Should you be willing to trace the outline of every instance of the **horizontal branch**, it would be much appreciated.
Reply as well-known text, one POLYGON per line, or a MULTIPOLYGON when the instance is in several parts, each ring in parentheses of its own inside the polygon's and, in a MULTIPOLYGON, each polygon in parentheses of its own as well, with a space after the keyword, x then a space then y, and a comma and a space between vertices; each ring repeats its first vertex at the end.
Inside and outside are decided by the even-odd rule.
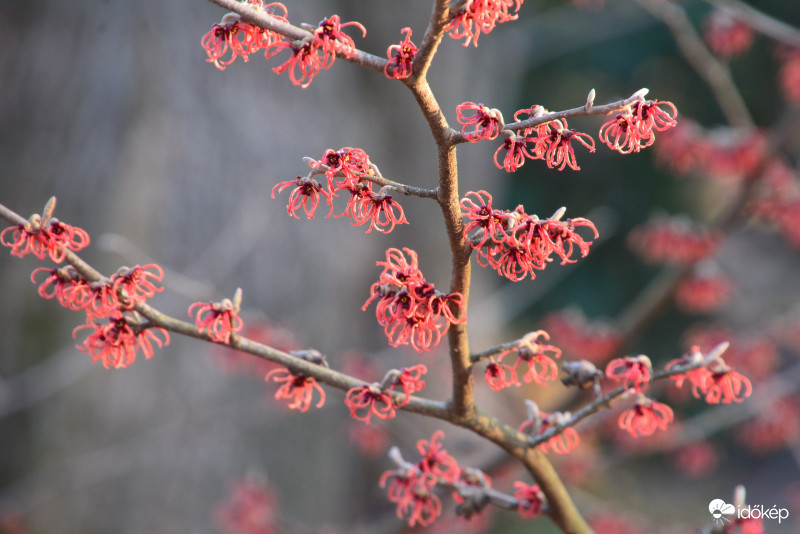
MULTIPOLYGON (((516 131, 536 127, 556 120, 579 116, 608 115, 618 112, 638 101, 642 101, 648 90, 646 89, 641 89, 628 98, 607 104, 595 106, 591 104, 592 98, 589 98, 584 106, 555 112, 549 112, 537 117, 532 117, 523 121, 505 124, 503 130, 516 131)), ((454 132, 451 138, 451 143, 456 144, 467 142, 466 136, 459 132, 454 132)))

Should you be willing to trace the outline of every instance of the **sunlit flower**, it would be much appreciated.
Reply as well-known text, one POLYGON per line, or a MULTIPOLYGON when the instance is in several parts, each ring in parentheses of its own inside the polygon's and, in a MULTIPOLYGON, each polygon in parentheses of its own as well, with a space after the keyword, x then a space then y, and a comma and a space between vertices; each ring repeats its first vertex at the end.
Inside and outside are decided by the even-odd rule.
POLYGON ((752 389, 749 379, 733 370, 729 368, 727 369, 721 369, 712 373, 706 377, 705 390, 705 400, 710 404, 719 404, 717 403, 729 404, 733 402, 742 402, 745 398, 750 396, 752 389))
POLYGON ((312 405, 314 392, 317 392, 320 398, 315 407, 319 408, 323 406, 325 401, 325 392, 313 377, 292 373, 289 369, 281 368, 272 370, 266 374, 265 379, 268 382, 271 378, 274 382, 282 384, 277 391, 275 395, 275 399, 286 399, 290 401, 288 408, 295 409, 305 413, 312 405))
POLYGON ((652 371, 652 366, 649 358, 643 354, 635 357, 616 358, 608 363, 605 373, 608 378, 615 381, 622 381, 629 390, 641 393, 646 390, 649 383, 652 371))
POLYGON ((517 511, 520 517, 527 519, 535 518, 541 515, 544 510, 545 499, 543 493, 538 485, 529 485, 523 482, 517 481, 513 483, 516 490, 514 496, 518 500, 517 511))
POLYGON ((658 429, 665 430, 673 419, 673 412, 671 408, 665 404, 656 402, 641 395, 633 407, 623 412, 620 416, 618 423, 620 428, 627 431, 634 438, 645 435, 651 435, 658 429))
POLYGON ((550 136, 545 140, 546 148, 544 157, 549 168, 556 168, 561 172, 567 165, 574 170, 580 170, 575 157, 572 141, 577 141, 587 148, 591 153, 595 152, 595 146, 593 138, 587 134, 570 129, 564 129, 557 130, 553 129, 550 136))
POLYGON ((508 172, 514 172, 524 164, 526 158, 531 159, 539 159, 540 157, 534 148, 533 153, 528 149, 527 144, 530 141, 536 142, 537 138, 530 138, 523 135, 510 133, 506 138, 503 143, 494 153, 494 162, 498 169, 504 169, 508 172), (498 155, 505 149, 502 166, 498 161, 498 155))
POLYGON ((517 378, 515 369, 510 366, 499 363, 495 361, 494 357, 490 357, 490 362, 487 366, 484 375, 485 380, 491 389, 495 391, 499 391, 507 387, 514 385, 520 385, 517 378))
POLYGON ((239 332, 243 326, 242 319, 238 316, 239 306, 227 299, 220 302, 198 302, 194 303, 189 307, 188 312, 190 317, 196 315, 196 324, 198 333, 206 332, 212 341, 228 344, 232 333, 239 332))
POLYGON ((160 282, 164 275, 162 268, 154 263, 143 266, 137 265, 131 268, 125 267, 121 269, 113 276, 110 290, 116 297, 122 309, 131 309, 136 303, 144 303, 146 299, 154 296, 156 292, 162 291, 163 287, 158 286, 153 282, 160 282))
POLYGON ((328 205, 332 205, 332 197, 330 193, 324 189, 320 183, 311 178, 298 176, 296 179, 278 183, 272 188, 272 198, 275 198, 276 190, 279 193, 291 186, 296 186, 290 194, 287 206, 287 213, 296 218, 300 218, 297 212, 302 206, 307 218, 312 219, 319 204, 320 197, 320 193, 325 197, 328 205))
POLYGON ((387 496, 390 502, 397 504, 396 514, 398 518, 403 519, 408 516, 408 526, 425 526, 431 524, 442 512, 441 501, 434 492, 436 477, 430 473, 418 473, 417 470, 401 468, 397 470, 391 470, 384 472, 379 481, 380 487, 386 487, 387 482, 391 479, 387 492, 387 496))
POLYGON ((393 401, 391 395, 374 385, 365 385, 360 387, 349 389, 345 397, 345 403, 349 409, 351 417, 369 423, 371 416, 374 415, 381 419, 391 419, 395 417, 395 406, 393 401))
POLYGON ((466 38, 462 46, 467 46, 471 43, 477 46, 481 33, 486 34, 493 30, 496 24, 518 19, 517 14, 524 0, 466 0, 460 8, 454 12, 452 20, 445 28, 449 36, 455 39, 466 38), (514 14, 509 13, 513 8, 514 14))
POLYGON ((73 330, 73 338, 80 331, 87 328, 93 330, 78 348, 81 352, 93 354, 93 362, 100 360, 105 368, 125 368, 134 362, 137 349, 141 347, 144 356, 149 359, 154 355, 152 344, 154 342, 160 347, 167 345, 169 341, 169 335, 163 328, 153 327, 146 328, 132 327, 124 316, 118 314, 110 317, 105 325, 96 324, 92 321, 73 330), (161 334, 163 339, 156 335, 161 334))
POLYGON ((419 440, 417 443, 417 448, 422 457, 417 464, 417 468, 424 474, 432 474, 439 480, 451 483, 457 482, 461 470, 456 461, 451 455, 449 455, 438 440, 445 438, 443 430, 436 430, 430 440, 419 440))
POLYGON ((554 412, 550 414, 543 412, 539 412, 536 417, 527 419, 518 429, 521 432, 535 433, 534 438, 541 436, 553 428, 559 428, 559 431, 538 445, 543 453, 547 453, 549 449, 560 455, 567 454, 574 450, 578 445, 580 441, 579 435, 573 427, 569 426, 564 426, 567 422, 570 416, 569 412, 554 412))
POLYGON ((467 141, 472 142, 476 142, 483 139, 488 140, 492 140, 498 137, 503 125, 502 115, 498 109, 491 109, 484 105, 471 102, 464 102, 456 107, 458 121, 462 126, 462 133, 467 141), (467 128, 471 126, 475 127, 473 131, 467 132, 467 128))
POLYGON ((498 364, 502 362, 503 358, 510 355, 516 356, 516 361, 508 367, 511 371, 513 377, 520 376, 525 383, 533 382, 543 385, 558 378, 558 368, 553 358, 561 357, 561 350, 555 346, 538 342, 538 338, 543 337, 546 341, 550 338, 546 331, 540 330, 528 334, 521 339, 517 345, 498 354, 497 359, 498 364), (519 365, 523 362, 527 364, 527 370, 522 374, 517 373, 519 365), (552 357, 546 353, 552 353, 552 357))
POLYGON ((627 110, 622 113, 616 115, 615 119, 608 122, 601 126, 598 137, 604 143, 611 149, 626 154, 633 152, 638 152, 642 149, 652 145, 655 140, 655 136, 650 131, 650 135, 642 135, 642 133, 636 126, 634 121, 635 117, 627 110))
POLYGON ((70 265, 60 268, 47 268, 43 267, 35 269, 31 274, 31 280, 34 284, 39 283, 38 292, 41 297, 48 299, 55 297, 62 306, 74 310, 78 310, 83 308, 84 304, 80 299, 80 287, 86 285, 85 279, 70 265), (43 272, 48 273, 48 276, 40 283, 36 281, 38 274, 43 272))
POLYGON ((0 243, 11 248, 11 255, 21 257, 30 253, 42 260, 48 256, 55 263, 63 262, 67 249, 76 252, 88 246, 90 239, 88 233, 81 229, 61 222, 54 217, 43 221, 40 215, 36 214, 31 217, 27 223, 9 227, 0 232, 0 243))
POLYGON ((372 193, 366 194, 361 198, 356 217, 353 223, 355 225, 361 225, 368 222, 370 223, 366 233, 370 233, 374 229, 383 233, 388 233, 392 231, 397 224, 408 224, 401 205, 395 201, 390 193, 390 187, 384 187, 376 193, 372 193))
POLYGON ((418 49, 410 39, 412 32, 411 27, 405 27, 400 32, 405 34, 405 38, 398 44, 390 45, 387 50, 388 61, 384 69, 385 75, 390 78, 401 79, 409 77, 412 73, 412 64, 418 49))

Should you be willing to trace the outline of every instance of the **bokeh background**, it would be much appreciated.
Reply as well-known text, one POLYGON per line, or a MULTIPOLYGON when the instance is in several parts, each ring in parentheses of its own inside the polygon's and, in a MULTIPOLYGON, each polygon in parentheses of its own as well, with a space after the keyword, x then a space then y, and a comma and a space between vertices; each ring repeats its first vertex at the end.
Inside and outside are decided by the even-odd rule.
MULTIPOLYGON (((319 158, 326 148, 362 147, 386 176, 415 186, 435 187, 436 149, 409 92, 401 85, 341 60, 304 90, 294 86, 258 54, 221 72, 206 62, 199 40, 225 12, 207 1, 30 0, 0 2, 0 202, 25 216, 40 210, 51 195, 58 197, 57 217, 90 232, 92 244, 82 256, 108 275, 122 265, 157 263, 166 270, 165 289, 152 304, 181 319, 192 302, 231 297, 238 286, 244 290, 243 317, 256 336, 286 349, 313 347, 325 352, 331 365, 377 381, 387 369, 423 362, 430 368, 429 397, 447 399, 445 347, 421 357, 409 350, 389 350, 371 311, 360 311, 387 247, 415 248, 426 277, 442 288, 449 282, 448 248, 436 205, 427 199, 400 199, 411 223, 385 235, 350 226, 341 219, 292 220, 285 212, 286 196, 270 199, 272 185, 305 173, 304 156, 319 158)), ((384 452, 395 443, 411 457, 415 441, 429 437, 438 424, 406 413, 365 437, 353 429, 339 391, 329 390, 325 407, 302 414, 287 411, 262 378, 266 368, 198 341, 173 337, 169 346, 123 370, 106 370, 76 349, 71 333, 83 318, 39 297, 28 279, 38 261, 3 255, 0 267, 0 533, 223 532, 216 517, 239 480, 250 480, 273 488, 281 532, 397 532, 403 529, 376 480, 392 466, 384 452)), ((581 508, 591 515, 612 515, 648 532, 692 532, 708 521, 707 503, 713 498, 728 499, 735 484, 746 484, 751 503, 788 507, 794 519, 800 518, 797 348, 768 336, 798 317, 800 257, 779 233, 747 216, 734 226, 717 259, 737 289, 725 308, 712 314, 688 315, 668 303, 624 349, 626 354, 647 353, 657 366, 685 352, 685 331, 699 323, 723 324, 744 340, 768 338, 776 359, 744 406, 707 407, 702 401, 675 398, 677 445, 665 438, 637 445, 618 439, 614 411, 581 429, 584 443, 571 457, 557 459, 581 508), (767 421, 758 434, 775 433, 769 446, 753 447, 746 426, 754 420, 767 421)), ((644 264, 626 246, 626 234, 657 211, 709 220, 729 201, 734 184, 677 176, 648 150, 627 157, 600 147, 595 155, 576 149, 581 172, 559 172, 533 161, 512 175, 494 167, 492 142, 459 147, 461 191, 486 189, 498 206, 547 216, 560 207, 596 222, 602 238, 577 266, 552 266, 535 279, 512 284, 475 265, 470 308, 470 343, 477 351, 543 327, 548 314, 571 306, 591 321, 612 325, 660 271, 644 264)), ((708 129, 725 122, 710 92, 678 52, 669 31, 631 0, 579 8, 565 1, 527 1, 518 22, 500 25, 474 49, 446 37, 428 78, 452 126, 458 103, 483 102, 512 118, 514 110, 540 104, 554 110, 580 106, 594 87, 598 104, 618 100, 643 87, 708 129)), ((408 25, 420 43, 431 2, 303 1, 288 4, 291 21, 314 23, 333 13, 364 23, 370 33, 356 44, 380 57, 408 25)), ((780 65, 774 41, 758 35, 751 52, 731 62, 732 73, 759 127, 769 128, 792 114, 776 80, 780 65)), ((486 409, 516 425, 525 417, 523 398, 534 397, 548 409, 574 409, 581 401, 559 384, 494 393, 479 383, 479 400, 486 409)), ((492 469, 496 488, 511 491, 511 480, 529 480, 489 444, 449 426, 445 446, 463 463, 492 469)), ((487 520, 492 532, 552 531, 546 520, 529 523, 499 511, 487 520)), ((793 0, 764 0, 756 7, 799 28, 800 12, 793 0)), ((684 6, 698 29, 711 8, 692 0, 684 6)), ((570 126, 596 136, 602 118, 570 120, 570 126)), ((790 138, 782 146, 789 164, 796 162, 798 142, 790 138)), ((790 532, 793 526, 768 524, 768 532, 790 532)))

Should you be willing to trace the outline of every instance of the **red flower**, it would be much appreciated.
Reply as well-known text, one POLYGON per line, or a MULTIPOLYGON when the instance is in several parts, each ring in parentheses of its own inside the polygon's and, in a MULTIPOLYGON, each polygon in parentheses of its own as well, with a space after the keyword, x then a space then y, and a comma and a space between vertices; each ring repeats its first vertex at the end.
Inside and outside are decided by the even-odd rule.
POLYGON ((728 11, 716 9, 706 18, 704 38, 710 49, 718 56, 724 59, 731 59, 741 54, 751 48, 754 38, 753 30, 744 22, 731 16, 728 11))
POLYGON ((498 169, 504 169, 508 172, 514 172, 524 164, 526 158, 533 159, 539 159, 538 146, 532 152, 528 150, 527 145, 528 141, 532 141, 536 142, 537 138, 530 138, 518 134, 510 133, 501 146, 494 152, 494 162, 498 169), (506 151, 502 166, 498 162, 498 156, 502 149, 506 151))
POLYGON ((332 194, 325 190, 320 183, 309 177, 302 177, 298 176, 295 180, 291 180, 279 183, 274 186, 272 190, 272 198, 275 198, 276 189, 279 193, 291 186, 296 186, 290 194, 289 201, 287 205, 287 213, 294 217, 299 219, 297 212, 302 206, 307 218, 312 219, 319 204, 319 198, 320 192, 325 197, 328 205, 332 206, 332 194))
POLYGON ((723 368, 708 375, 704 386, 705 396, 705 400, 710 404, 716 404, 720 403, 729 404, 732 402, 742 402, 744 398, 749 397, 752 391, 752 387, 748 378, 729 368, 723 368))
POLYGON ((410 367, 404 368, 397 374, 396 378, 392 381, 387 390, 390 395, 393 395, 399 388, 406 397, 399 401, 394 401, 394 405, 397 407, 405 406, 410 401, 410 395, 417 391, 421 391, 425 386, 425 381, 421 379, 422 375, 427 373, 427 368, 424 364, 420 364, 410 367))
POLYGON ((332 193, 338 190, 348 189, 361 181, 362 177, 370 171, 370 163, 369 158, 365 151, 358 148, 344 147, 337 151, 327 149, 320 161, 312 160, 308 163, 315 170, 324 172, 328 180, 328 189, 332 193), (346 180, 339 182, 333 179, 342 175, 346 180))
POLYGON ((214 518, 220 529, 229 534, 275 534, 279 532, 278 502, 275 493, 271 487, 253 480, 242 480, 236 484, 230 496, 224 501, 217 504, 214 511, 214 518))
POLYGON ((507 387, 514 385, 520 385, 517 378, 515 369, 510 366, 498 364, 492 357, 485 371, 484 376, 487 383, 492 390, 499 391, 507 387))
MULTIPOLYGON (((675 386, 680 388, 686 380, 691 384, 693 395, 697 398, 706 393, 706 382, 711 373, 708 368, 704 366, 700 366, 687 372, 671 375, 671 379, 675 381, 675 386)), ((680 358, 672 360, 664 367, 668 371, 675 366, 681 366, 699 363, 703 361, 705 357, 700 351, 698 346, 692 346, 689 352, 680 358)))
POLYGON ((602 125, 599 132, 599 139, 611 149, 626 154, 633 152, 638 152, 642 149, 652 145, 655 140, 655 136, 650 131, 650 135, 643 136, 640 130, 636 127, 633 115, 627 110, 617 115, 616 118, 602 125))
POLYGON ((501 112, 496 109, 491 109, 481 104, 476 104, 472 102, 464 102, 456 107, 458 122, 463 125, 462 129, 462 133, 468 142, 477 142, 483 139, 492 140, 498 137, 503 126, 503 121, 501 112), (467 127, 475 125, 474 131, 467 133, 467 127), (466 112, 472 112, 470 115, 466 112))
POLYGON ((522 377, 523 381, 527 383, 534 382, 543 385, 558 378, 558 368, 554 360, 544 352, 552 352, 554 358, 559 358, 562 350, 552 345, 541 344, 537 341, 540 336, 547 340, 549 336, 546 331, 540 330, 525 335, 516 346, 502 352, 496 357, 499 364, 505 356, 514 353, 517 358, 513 365, 507 366, 512 372, 513 377, 517 377, 517 369, 521 362, 527 362, 528 369, 522 377))
POLYGON ((116 294, 105 279, 94 282, 78 284, 73 287, 69 290, 72 305, 71 309, 84 309, 90 318, 104 318, 116 313, 122 307, 116 294))
POLYGON ((313 395, 315 391, 319 394, 320 398, 315 407, 319 408, 322 407, 325 401, 325 392, 313 377, 302 375, 296 375, 289 370, 284 368, 272 370, 266 374, 265 379, 268 382, 271 378, 274 382, 282 384, 275 394, 275 399, 287 399, 291 401, 288 406, 291 409, 296 409, 302 412, 307 412, 313 402, 313 395))
POLYGON ((618 422, 619 427, 627 431, 631 436, 635 438, 641 435, 651 435, 658 429, 665 430, 669 424, 673 421, 673 412, 670 407, 664 404, 656 402, 641 395, 633 407, 621 414, 618 422))
POLYGON ((575 158, 574 150, 571 144, 571 140, 577 140, 591 152, 595 152, 594 140, 587 134, 564 128, 559 130, 553 129, 549 137, 545 140, 546 146, 546 150, 544 156, 549 168, 558 168, 559 172, 567 166, 575 170, 580 170, 575 158))
POLYGON ((196 325, 199 333, 206 331, 212 341, 226 344, 230 343, 230 337, 232 333, 241 331, 243 324, 241 318, 237 315, 239 311, 239 306, 228 299, 218 302, 211 301, 207 303, 199 302, 194 303, 189 307, 188 312, 190 317, 194 315, 193 309, 196 309, 196 325))
MULTIPOLYGON (((534 418, 530 418, 521 425, 518 430, 524 433, 528 430, 536 431, 535 437, 541 436, 552 428, 560 427, 566 423, 571 415, 567 412, 556 412, 549 414, 540 411, 534 418)), ((574 450, 579 444, 580 438, 576 430, 571 427, 564 427, 557 433, 540 444, 539 447, 543 453, 547 453, 549 448, 559 455, 567 454, 574 450)))
POLYGON ((395 417, 395 406, 391 396, 374 385, 365 385, 360 387, 350 389, 347 393, 345 399, 345 403, 350 410, 351 417, 368 423, 373 414, 380 419, 391 419, 395 417))
POLYGON ((136 303, 144 303, 146 299, 154 296, 156 292, 162 291, 163 287, 156 286, 153 281, 162 281, 164 274, 162 268, 155 264, 149 264, 142 267, 137 265, 132 268, 124 267, 113 276, 110 291, 116 298, 122 309, 132 309, 136 303))
MULTIPOLYGON (((201 44, 208 56, 206 61, 212 63, 220 70, 225 70, 226 66, 234 62, 240 56, 246 63, 249 59, 249 54, 254 53, 261 49, 268 49, 284 39, 282 35, 242 21, 237 13, 227 13, 219 24, 215 24, 210 31, 202 37, 201 44), (223 59, 230 51, 230 59, 223 59)), ((249 0, 249 4, 255 4, 258 8, 270 11, 269 15, 283 22, 287 22, 288 12, 283 4, 275 2, 264 6, 260 0, 249 0), (273 9, 282 11, 282 15, 276 13, 273 9)))
POLYGON ((461 8, 455 12, 450 23, 445 27, 445 31, 450 31, 449 36, 455 39, 466 38, 462 46, 467 46, 472 43, 476 46, 481 33, 487 34, 494 29, 496 24, 518 19, 518 15, 508 13, 512 8, 516 14, 524 0, 466 0, 461 8))
POLYGON ((165 329, 155 327, 147 328, 139 328, 137 333, 122 315, 117 314, 111 317, 106 325, 98 325, 92 322, 78 327, 73 330, 73 338, 81 330, 87 328, 95 329, 77 348, 82 352, 93 354, 93 362, 101 360, 105 368, 121 368, 129 366, 135 359, 136 351, 140 346, 146 358, 150 359, 154 355, 151 341, 153 341, 160 347, 169 344, 169 336, 165 329), (165 339, 160 339, 155 332, 161 333, 165 339))
POLYGON ((456 482, 459 478, 461 470, 454 458, 450 456, 437 440, 444 438, 444 432, 440 430, 436 430, 430 440, 419 440, 417 443, 417 448, 422 457, 416 466, 423 475, 430 474, 435 476, 437 480, 441 480, 452 484, 456 482))
POLYGON ((322 50, 327 55, 334 56, 337 52, 342 53, 345 57, 350 58, 358 55, 353 39, 341 30, 348 26, 354 26, 362 31, 362 36, 366 37, 366 29, 358 22, 353 21, 342 24, 339 16, 334 14, 330 17, 322 20, 314 31, 314 41, 322 50))
POLYGON ((542 514, 545 501, 543 493, 538 485, 529 485, 523 482, 517 481, 513 483, 516 490, 514 495, 518 502, 517 507, 517 511, 520 517, 527 519, 536 518, 542 514))
POLYGON ((12 226, 5 229, 0 234, 0 243, 12 248, 11 255, 21 257, 31 253, 39 259, 44 259, 47 255, 55 264, 64 261, 67 249, 76 252, 88 246, 90 239, 88 233, 81 229, 61 222, 55 218, 43 219, 38 214, 34 214, 26 224, 12 226))
POLYGON ((370 222, 370 226, 365 233, 369 233, 374 229, 384 233, 388 233, 392 231, 397 224, 408 224, 401 206, 393 200, 392 195, 387 192, 392 188, 389 186, 385 186, 377 193, 372 193, 367 189, 362 190, 363 195, 361 198, 356 218, 353 223, 355 225, 360 225, 370 222))
POLYGON ((409 77, 412 73, 412 64, 418 49, 410 39, 412 32, 411 27, 405 27, 400 31, 405 34, 405 39, 398 44, 390 45, 387 50, 388 61, 384 69, 384 73, 388 78, 403 79, 409 77))
POLYGON ((644 355, 632 357, 617 358, 608 363, 605 374, 610 379, 616 381, 625 381, 625 387, 632 391, 641 393, 646 390, 650 380, 652 370, 652 366, 648 357, 644 355))
POLYGON ((63 306, 73 310, 78 310, 83 308, 84 304, 80 300, 81 293, 80 288, 86 285, 86 283, 79 273, 70 264, 60 269, 52 269, 43 267, 35 269, 31 275, 31 282, 37 283, 36 278, 39 272, 46 272, 50 275, 39 285, 38 292, 40 296, 46 299, 57 298, 58 302, 63 306))
POLYGON ((403 519, 407 514, 409 526, 419 525, 424 526, 431 524, 441 513, 442 509, 441 502, 434 492, 436 477, 430 473, 419 473, 411 469, 401 468, 397 470, 391 470, 384 472, 379 481, 380 487, 385 487, 387 482, 391 477, 392 481, 387 491, 389 501, 397 504, 396 514, 398 518, 403 519))
POLYGON ((778 75, 779 83, 785 99, 789 102, 796 104, 800 101, 800 49, 794 49, 780 53, 783 62, 778 75))
POLYGON ((463 217, 467 217, 470 221, 465 225, 463 234, 465 241, 474 242, 470 235, 474 230, 482 231, 481 240, 474 244, 474 248, 481 248, 489 238, 495 243, 501 243, 505 240, 504 211, 492 209, 492 196, 487 192, 483 190, 477 192, 469 191, 460 202, 463 217), (469 198, 473 196, 475 200, 469 198))

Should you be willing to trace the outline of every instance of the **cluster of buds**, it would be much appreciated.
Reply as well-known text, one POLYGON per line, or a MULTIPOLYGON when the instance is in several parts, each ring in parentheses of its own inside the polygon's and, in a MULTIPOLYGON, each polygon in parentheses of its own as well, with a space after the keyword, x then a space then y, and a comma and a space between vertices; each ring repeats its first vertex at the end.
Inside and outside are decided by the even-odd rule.
POLYGON ((410 345, 419 352, 429 351, 432 346, 436 346, 451 324, 457 324, 466 321, 466 317, 456 317, 456 310, 461 310, 463 303, 461 293, 446 294, 436 290, 433 284, 427 282, 418 267, 416 252, 408 248, 403 249, 410 258, 410 263, 399 249, 389 248, 386 254, 386 262, 375 262, 384 268, 377 281, 371 286, 370 296, 362 307, 364 311, 373 301, 377 300, 376 314, 378 322, 383 326, 391 346, 410 345))
POLYGON ((290 187, 294 187, 291 192, 287 206, 287 213, 299 219, 297 212, 302 207, 308 219, 313 218, 320 201, 320 194, 325 198, 330 210, 328 216, 340 217, 347 216, 355 226, 369 224, 366 234, 374 229, 383 233, 390 233, 397 224, 408 224, 402 206, 394 200, 392 193, 396 189, 391 185, 384 185, 377 191, 373 190, 373 180, 383 179, 377 167, 369 161, 368 155, 361 149, 345 147, 337 151, 328 148, 320 160, 305 158, 312 169, 308 175, 276 184, 272 191, 272 197, 290 187), (345 209, 340 215, 333 215, 333 200, 340 191, 347 191, 350 195, 345 209), (321 183, 313 177, 324 175, 327 183, 321 183))
POLYGON ((720 232, 712 230, 698 224, 683 216, 656 216, 645 224, 633 229, 628 236, 628 245, 639 254, 646 263, 658 264, 688 265, 709 257, 715 253, 722 236, 720 232))
POLYGON ((388 372, 380 383, 375 383, 349 389, 345 397, 345 403, 350 410, 351 417, 369 423, 371 416, 374 415, 381 419, 390 419, 395 417, 396 409, 403 407, 409 403, 411 394, 424 388, 425 382, 420 377, 427 372, 426 366, 421 364, 400 370, 393 369, 388 372))
MULTIPOLYGON (((358 22, 341 23, 339 15, 333 15, 324 19, 317 25, 301 24, 309 33, 299 40, 291 40, 276 32, 243 22, 237 13, 229 13, 202 38, 201 43, 208 56, 207 61, 212 62, 218 69, 223 70, 240 56, 246 62, 250 54, 263 50, 267 59, 288 48, 290 56, 284 63, 272 69, 279 74, 288 70, 292 83, 307 88, 320 70, 330 68, 336 58, 337 54, 347 58, 355 57, 358 53, 352 38, 343 32, 343 28, 354 25, 366 37, 366 29, 358 22)), ((247 0, 247 3, 270 16, 277 22, 288 24, 288 11, 282 3, 264 4, 262 0, 247 0)))
POLYGON ((521 205, 512 211, 504 211, 491 208, 492 198, 486 191, 470 192, 461 200, 462 215, 470 220, 464 227, 464 239, 476 252, 479 265, 493 268, 501 275, 513 281, 523 280, 528 274, 533 280, 536 270, 543 270, 553 259, 554 254, 561 259, 561 265, 577 261, 571 258, 576 251, 583 257, 587 255, 592 241, 586 241, 576 232, 576 227, 589 227, 594 233, 594 238, 599 237, 593 222, 582 217, 560 221, 566 209, 560 209, 550 218, 540 219, 535 215, 527 215, 521 205))
POLYGON ((477 47, 479 35, 490 33, 497 24, 515 20, 519 18, 517 14, 524 0, 463 0, 459 8, 454 8, 452 18, 444 31, 449 32, 449 36, 454 39, 465 39, 462 46, 467 46, 471 43, 477 47), (510 13, 512 9, 514 14, 510 13))

